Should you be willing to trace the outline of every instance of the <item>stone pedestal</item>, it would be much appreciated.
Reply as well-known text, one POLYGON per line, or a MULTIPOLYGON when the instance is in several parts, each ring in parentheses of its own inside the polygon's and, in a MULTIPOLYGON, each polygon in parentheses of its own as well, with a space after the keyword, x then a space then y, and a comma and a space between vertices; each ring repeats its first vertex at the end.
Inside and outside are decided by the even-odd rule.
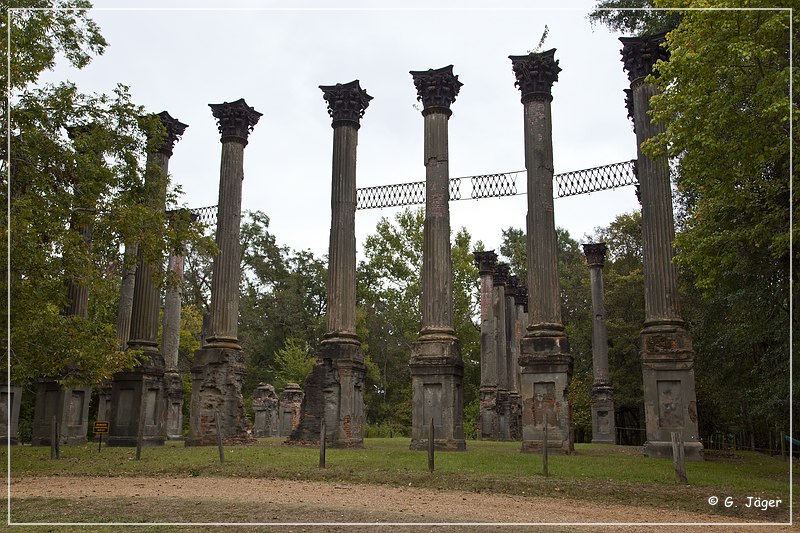
POLYGON ((520 355, 523 437, 522 452, 541 450, 543 440, 545 415, 547 415, 549 449, 566 453, 573 452, 571 436, 571 412, 567 395, 567 389, 571 379, 573 361, 564 328, 561 322, 556 234, 553 210, 553 148, 552 143, 551 90, 560 70, 553 49, 545 52, 510 57, 517 84, 521 92, 524 111, 525 161, 527 172, 527 193, 528 205, 526 235, 527 245, 528 295, 530 303, 529 321, 526 334, 521 343, 520 355))
POLYGON ((262 383, 253 391, 252 404, 254 412, 253 437, 274 437, 280 435, 279 425, 278 406, 279 400, 274 388, 272 385, 262 383))
POLYGON ((279 406, 279 420, 280 436, 284 437, 288 437, 295 428, 299 425, 302 402, 304 393, 297 383, 287 383, 284 389, 280 395, 279 406))
POLYGON ((355 209, 356 205, 356 171, 358 132, 361 119, 372 98, 360 86, 358 79, 348 83, 320 87, 332 121, 333 135, 333 147, 331 193, 331 222, 329 250, 327 309, 327 331, 321 344, 319 358, 305 385, 305 397, 302 402, 299 425, 291 432, 288 442, 300 444, 318 443, 322 419, 326 424, 326 442, 333 447, 362 447, 365 416, 363 393, 366 370, 363 351, 356 333, 355 305, 356 289, 355 209))
POLYGON ((244 149, 248 143, 248 137, 262 115, 246 104, 243 98, 234 102, 209 105, 216 120, 221 137, 221 154, 216 244, 219 250, 213 261, 210 314, 208 334, 202 347, 195 351, 192 369, 192 387, 189 434, 185 441, 186 446, 217 444, 217 419, 219 419, 223 440, 232 444, 252 441, 250 427, 245 414, 241 385, 245 370, 245 358, 238 340, 239 292, 241 269, 240 237, 242 186, 244 175, 244 149))
POLYGON ((606 326, 602 269, 605 260, 606 250, 606 243, 591 243, 582 245, 589 269, 592 300, 593 322, 592 336, 593 374, 594 379, 591 395, 592 417, 592 443, 616 444, 616 433, 613 390, 611 384, 608 362, 608 339, 606 326))
MULTIPOLYGON (((160 291, 154 280, 162 269, 161 263, 148 263, 144 243, 139 243, 130 323, 129 350, 140 350, 143 354, 142 363, 130 371, 114 374, 112 385, 112 404, 108 446, 136 446, 140 425, 143 425, 143 445, 162 445, 166 435, 166 403, 163 379, 165 367, 164 358, 159 349, 158 326, 160 306, 160 291)), ((187 127, 164 111, 157 115, 166 130, 166 137, 156 151, 148 156, 145 179, 146 200, 152 209, 164 212, 168 179, 168 166, 174 145, 187 127)))
POLYGON ((183 440, 183 415, 184 395, 183 384, 181 376, 178 372, 165 372, 164 377, 164 383, 166 403, 166 438, 169 440, 183 440))
POLYGON ((9 443, 13 445, 18 444, 18 425, 22 391, 22 387, 5 384, 0 385, 0 413, 4 413, 0 416, 0 438, 3 444, 9 443))
POLYGON ((56 418, 59 430, 59 443, 66 445, 79 445, 87 442, 88 424, 88 414, 91 391, 91 387, 73 388, 62 387, 55 380, 45 379, 39 379, 37 385, 36 399, 31 444, 36 445, 47 446, 51 444, 51 426, 53 417, 56 418))
POLYGON ((643 256, 645 289, 645 323, 641 335, 641 347, 647 440, 643 449, 647 457, 668 457, 672 455, 670 433, 679 431, 685 444, 685 456, 687 460, 702 460, 702 445, 698 431, 694 370, 694 353, 690 336, 680 315, 678 301, 677 278, 673 257, 674 221, 668 161, 663 157, 654 160, 642 152, 641 147, 646 140, 662 132, 665 127, 660 122, 653 123, 649 114, 650 99, 659 91, 655 84, 645 82, 645 77, 652 73, 657 60, 668 60, 668 52, 661 46, 665 41, 664 34, 620 39, 623 44, 622 59, 631 84, 628 102, 632 109, 637 146, 637 172, 642 213, 643 256))
POLYGON ((426 204, 424 230, 422 286, 422 323, 418 339, 412 346, 409 365, 412 381, 412 438, 410 446, 411 450, 427 450, 430 422, 434 422, 435 448, 442 450, 466 450, 463 427, 463 366, 459 343, 453 328, 451 246, 450 242, 448 121, 452 113, 450 108, 462 86, 450 67, 411 72, 419 99, 423 103, 424 131, 424 162, 426 170, 426 204))

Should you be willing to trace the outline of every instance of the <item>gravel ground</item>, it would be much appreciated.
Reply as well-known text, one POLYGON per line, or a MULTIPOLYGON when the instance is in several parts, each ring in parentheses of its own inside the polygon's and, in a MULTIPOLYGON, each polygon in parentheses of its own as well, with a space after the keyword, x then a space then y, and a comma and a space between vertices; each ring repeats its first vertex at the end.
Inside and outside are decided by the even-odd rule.
MULTIPOLYGON (((389 526, 380 529, 419 531, 435 529, 423 523, 457 522, 563 524, 553 528, 560 531, 652 531, 654 523, 719 523, 736 521, 722 516, 613 504, 600 504, 582 501, 467 492, 441 491, 408 487, 397 487, 267 479, 248 479, 197 477, 93 477, 15 477, 10 485, 12 518, 15 500, 35 497, 74 500, 78 503, 91 501, 96 504, 104 499, 122 498, 131 509, 123 521, 151 522, 152 516, 135 516, 135 503, 167 501, 188 510, 179 522, 192 521, 192 506, 207 504, 234 509, 237 503, 259 511, 242 518, 240 522, 418 522, 416 526, 389 526), (630 522, 652 524, 648 526, 621 525, 630 522), (596 523, 580 527, 579 523, 596 523)), ((793 531, 789 526, 767 525, 738 526, 727 524, 716 527, 686 525, 659 529, 686 531, 793 531)), ((291 531, 344 531, 351 528, 331 525, 292 527, 291 531)), ((488 526, 449 526, 448 530, 479 531, 508 529, 488 526)), ((371 529, 359 526, 358 531, 371 529)))

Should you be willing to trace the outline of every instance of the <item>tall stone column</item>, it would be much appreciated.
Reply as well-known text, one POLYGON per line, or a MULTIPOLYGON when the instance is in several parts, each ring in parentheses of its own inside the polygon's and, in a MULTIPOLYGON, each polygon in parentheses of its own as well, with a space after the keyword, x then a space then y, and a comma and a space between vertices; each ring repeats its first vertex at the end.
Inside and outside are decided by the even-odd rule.
POLYGON ((526 286, 518 284, 514 296, 515 316, 515 320, 513 332, 513 342, 515 350, 512 354, 513 358, 512 368, 514 373, 516 397, 515 411, 512 415, 511 424, 511 436, 512 440, 522 440, 522 400, 520 392, 521 388, 521 368, 519 364, 520 350, 521 342, 526 332, 528 321, 528 295, 526 286))
POLYGON ((434 445, 436 449, 461 451, 466 449, 463 426, 463 364, 458 340, 453 327, 452 275, 450 233, 449 196, 448 122, 452 112, 450 108, 462 86, 451 65, 435 70, 411 71, 418 98, 423 103, 424 131, 424 162, 426 170, 426 203, 423 244, 422 299, 422 323, 418 339, 412 346, 409 365, 412 381, 412 438, 410 446, 412 450, 427 450, 429 429, 432 419, 435 433, 434 445))
POLYGON ((507 278, 505 290, 505 311, 506 355, 508 379, 508 398, 509 440, 520 440, 522 431, 521 418, 521 398, 519 392, 519 375, 518 368, 520 339, 517 330, 518 319, 515 301, 518 289, 518 276, 511 275, 507 278))
POLYGON ((509 354, 507 350, 507 318, 506 313, 505 290, 510 266, 506 263, 498 263, 495 268, 493 276, 493 302, 496 333, 495 337, 496 345, 496 354, 498 374, 498 392, 496 405, 498 420, 497 440, 508 440, 510 436, 509 372, 509 354))
MULTIPOLYGON (((129 350, 140 350, 143 355, 142 362, 132 370, 115 374, 112 383, 112 405, 108 446, 136 446, 139 426, 143 418, 143 444, 147 446, 162 445, 165 437, 163 376, 164 372, 164 359, 159 350, 158 327, 160 307, 160 291, 154 280, 162 268, 161 263, 152 264, 147 260, 144 245, 139 243, 130 326, 129 350)), ((175 143, 187 127, 164 111, 157 115, 166 130, 166 138, 156 151, 148 155, 145 178, 146 200, 153 209, 164 212, 168 179, 168 165, 175 143)))
POLYGON ((542 446, 545 416, 548 424, 548 448, 566 453, 572 452, 571 429, 571 411, 567 396, 567 389, 571 379, 573 360, 561 320, 556 235, 553 208, 553 148, 552 143, 551 94, 552 84, 557 81, 560 68, 554 58, 555 48, 545 52, 510 57, 524 108, 524 135, 528 206, 526 236, 527 240, 528 296, 531 304, 527 332, 521 343, 520 363, 522 370, 520 391, 523 404, 523 452, 538 451, 542 446))
POLYGON ((692 340, 680 315, 678 301, 677 276, 673 260, 674 219, 668 161, 663 157, 653 159, 642 152, 641 147, 646 140, 664 131, 663 123, 651 121, 649 113, 651 99, 658 91, 657 84, 646 82, 646 77, 652 73, 657 60, 668 61, 668 52, 663 48, 664 34, 622 39, 622 60, 631 84, 629 103, 632 107, 637 146, 637 171, 642 212, 642 225, 645 295, 645 321, 641 336, 641 346, 647 439, 644 448, 647 457, 671 457, 671 432, 680 432, 685 443, 686 458, 690 460, 702 460, 702 446, 698 432, 692 340))
POLYGON ((498 433, 499 423, 497 412, 499 382, 498 378, 497 357, 497 333, 494 300, 493 278, 497 262, 497 254, 493 251, 473 252, 475 264, 479 271, 480 281, 480 311, 481 315, 480 354, 480 379, 479 398, 480 402, 477 425, 477 437, 481 440, 494 440, 498 433))
MULTIPOLYGON (((59 430, 57 438, 61 444, 76 445, 85 443, 88 429, 88 418, 91 387, 87 386, 63 387, 56 378, 68 375, 80 377, 80 368, 69 363, 62 376, 48 376, 37 380, 36 398, 31 441, 32 445, 50 445, 52 418, 56 418, 59 430)), ((70 218, 70 230, 79 241, 86 252, 91 246, 97 195, 85 192, 81 185, 86 178, 83 174, 88 171, 79 165, 77 169, 74 200, 75 206, 70 218)), ((67 301, 63 311, 63 315, 75 317, 79 320, 84 320, 88 317, 89 285, 70 277, 66 281, 67 301)), ((86 150, 83 135, 89 135, 96 129, 95 125, 68 127, 68 134, 75 144, 78 159, 87 158, 90 162, 90 166, 100 164, 103 155, 93 147, 86 150)), ((15 400, 19 402, 19 394, 15 400)), ((11 424, 16 427, 16 421, 11 424)))
MULTIPOLYGON (((167 261, 168 275, 168 284, 165 291, 162 333, 162 347, 165 363, 164 385, 166 394, 166 437, 170 440, 182 440, 184 392, 182 382, 178 367, 180 336, 181 308, 185 253, 182 242, 177 248, 170 253, 167 261)), ((188 221, 192 216, 188 209, 181 209, 169 212, 170 221, 182 218, 188 221)))
POLYGON ((209 105, 216 120, 221 137, 221 155, 216 244, 219 251, 213 260, 209 331, 204 345, 194 353, 189 435, 185 441, 186 446, 217 444, 217 420, 225 442, 233 444, 250 440, 241 387, 245 369, 244 355, 238 341, 239 291, 241 268, 240 237, 242 186, 244 175, 244 149, 248 143, 248 137, 262 115, 246 104, 244 98, 235 101, 209 105))
POLYGON ((361 119, 372 98, 361 88, 358 79, 348 83, 320 87, 332 121, 333 135, 332 182, 331 191, 331 223, 329 249, 327 309, 327 330, 321 344, 320 357, 306 382, 299 422, 288 437, 290 442, 319 442, 321 421, 325 419, 326 441, 331 447, 362 447, 365 413, 363 396, 366 369, 362 347, 356 333, 356 254, 355 229, 357 142, 361 119))
POLYGON ((593 372, 594 380, 591 395, 592 417, 592 443, 616 444, 616 430, 614 414, 614 397, 609 373, 608 354, 608 339, 606 325, 602 268, 604 264, 607 249, 605 243, 592 243, 582 245, 589 270, 592 301, 593 320, 592 337, 593 372))

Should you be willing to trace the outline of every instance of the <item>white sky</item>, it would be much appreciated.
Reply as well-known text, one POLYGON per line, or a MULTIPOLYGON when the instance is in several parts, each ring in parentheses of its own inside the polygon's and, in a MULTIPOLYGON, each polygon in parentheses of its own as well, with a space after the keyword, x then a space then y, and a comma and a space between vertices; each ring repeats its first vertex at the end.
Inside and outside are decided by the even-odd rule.
MULTIPOLYGON (((244 159, 243 209, 266 211, 278 243, 296 249, 310 249, 318 256, 327 253, 330 212, 332 129, 319 86, 358 80, 372 97, 359 131, 357 179, 359 187, 424 180, 423 151, 423 122, 410 72, 451 65, 463 84, 449 121, 450 177, 458 177, 524 169, 522 105, 508 56, 525 54, 536 46, 546 23, 550 31, 542 50, 554 48, 562 70, 552 92, 554 171, 561 173, 635 158, 635 137, 625 113, 623 89, 629 86, 621 64, 619 38, 601 26, 591 27, 586 17, 594 1, 541 2, 498 2, 505 9, 486 9, 476 2, 404 2, 401 9, 377 8, 391 3, 355 2, 348 6, 362 9, 320 8, 322 2, 129 2, 135 9, 121 9, 126 3, 110 0, 95 0, 92 15, 111 46, 82 71, 62 67, 47 80, 69 78, 83 91, 110 92, 118 81, 130 86, 133 101, 156 113, 165 110, 189 126, 170 160, 170 174, 185 192, 179 203, 194 208, 218 203, 220 137, 208 104, 243 99, 263 115, 250 136, 244 159), (219 10, 223 7, 260 8, 219 10)), ((451 202, 451 225, 454 231, 464 226, 489 249, 499 248, 502 228, 525 226, 526 196, 451 202)), ((638 209, 633 186, 554 201, 556 222, 578 240, 622 213, 638 209)), ((381 216, 393 217, 400 208, 356 211, 356 232, 359 248, 381 216)))

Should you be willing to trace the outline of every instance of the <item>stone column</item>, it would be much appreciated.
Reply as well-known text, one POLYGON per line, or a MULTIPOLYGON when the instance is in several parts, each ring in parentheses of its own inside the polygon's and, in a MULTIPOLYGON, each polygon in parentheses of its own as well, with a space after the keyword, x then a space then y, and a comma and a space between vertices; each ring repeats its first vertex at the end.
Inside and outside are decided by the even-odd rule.
POLYGON ((269 384, 261 383, 254 391, 252 397, 252 405, 254 412, 253 437, 274 437, 279 435, 278 416, 278 397, 273 386, 269 384))
POLYGON ((422 323, 418 339, 412 346, 409 365, 412 381, 412 438, 410 446, 411 450, 427 450, 430 423, 433 419, 435 438, 434 445, 437 450, 466 450, 463 427, 463 364, 458 340, 453 327, 452 277, 449 204, 448 123, 452 112, 450 108, 462 85, 454 74, 451 65, 443 68, 411 72, 419 100, 423 102, 424 132, 424 163, 426 170, 426 203, 423 244, 422 297, 422 323))
POLYGON ((594 380, 591 394, 592 416, 592 443, 601 443, 616 444, 616 433, 613 389, 611 384, 608 361, 608 339, 606 325, 604 298, 604 290, 602 273, 607 249, 605 243, 592 243, 582 245, 589 269, 592 300, 593 321, 592 338, 593 372, 594 380))
POLYGON ((557 81, 560 68, 554 58, 555 48, 545 52, 510 57, 524 108, 524 134, 528 208, 526 233, 527 243, 528 293, 531 304, 527 332, 521 343, 520 363, 522 370, 520 391, 523 403, 523 452, 540 451, 544 434, 544 419, 546 414, 548 426, 548 448, 570 454, 573 449, 571 438, 571 412, 567 396, 567 389, 571 379, 573 360, 561 320, 556 235, 553 208, 553 149, 552 145, 551 94, 552 84, 557 81))
POLYGON ((8 442, 13 445, 18 444, 18 425, 21 403, 22 387, 11 385, 3 382, 0 386, 0 418, 0 445, 4 445, 8 442))
POLYGON ((507 349, 507 324, 505 294, 505 289, 510 267, 507 263, 498 263, 495 268, 493 276, 493 301, 496 335, 495 335, 498 376, 498 390, 496 408, 498 421, 496 440, 508 440, 510 436, 509 373, 508 361, 509 357, 507 349))
MULTIPOLYGON (((80 368, 70 362, 60 376, 48 376, 37 380, 36 400, 32 428, 32 445, 50 445, 51 437, 51 427, 53 416, 57 419, 59 430, 58 439, 61 444, 70 445, 77 445, 85 443, 88 429, 88 417, 91 387, 87 386, 63 387, 56 379, 67 376, 80 377, 80 368)), ((75 206, 70 218, 70 230, 79 241, 84 250, 89 250, 91 245, 97 196, 83 190, 81 183, 85 178, 82 174, 88 171, 79 164, 75 178, 76 182, 74 200, 75 206)), ((89 286, 80 281, 71 278, 66 280, 67 301, 63 311, 63 315, 75 317, 79 320, 85 320, 88 314, 89 294, 89 286)), ((101 164, 102 154, 92 147, 87 149, 85 135, 89 136, 96 128, 95 124, 68 128, 68 134, 75 144, 78 160, 85 158, 90 159, 89 167, 101 164)))
POLYGON ((513 440, 520 440, 522 428, 521 423, 521 398, 519 392, 519 375, 518 371, 519 345, 521 338, 517 333, 517 308, 515 304, 515 300, 518 288, 518 276, 511 275, 507 278, 505 290, 506 346, 505 350, 507 359, 508 386, 508 416, 509 432, 508 439, 513 440))
MULTIPOLYGON (((144 245, 139 243, 130 324, 129 350, 141 350, 143 357, 141 363, 130 371, 114 374, 112 384, 112 404, 108 446, 136 446, 140 422, 143 418, 143 444, 147 446, 163 445, 165 435, 165 420, 163 380, 164 368, 164 359, 159 350, 158 327, 160 307, 160 291, 154 280, 163 267, 160 263, 152 264, 147 260, 144 245)), ((166 130, 166 138, 156 150, 148 155, 145 179, 146 199, 150 207, 164 212, 168 179, 168 165, 175 143, 187 127, 164 111, 157 115, 166 130)))
POLYGON ((278 424, 280 436, 289 437, 299 424, 304 394, 302 390, 297 383, 287 383, 284 388, 279 397, 278 424))
POLYGON ((244 176, 244 149, 248 143, 248 137, 262 115, 246 104, 244 98, 236 101, 209 105, 216 120, 221 137, 221 155, 216 244, 219 251, 213 260, 209 328, 205 344, 194 353, 189 435, 185 440, 185 445, 215 445, 217 441, 217 419, 225 442, 235 444, 252 440, 248 435, 249 424, 245 415, 241 385, 245 370, 244 355, 238 341, 239 290, 241 269, 240 234, 242 187, 244 176))
POLYGON ((641 346, 647 439, 644 448, 647 457, 671 457, 670 432, 680 432, 685 443, 686 459, 701 460, 703 447, 698 432, 692 340, 680 315, 678 301, 677 276, 673 261, 674 220, 668 161, 665 157, 653 159, 642 152, 641 147, 644 141, 664 131, 664 124, 650 121, 650 100, 658 91, 657 84, 646 82, 646 77, 652 73, 657 60, 668 60, 667 50, 663 48, 664 34, 622 39, 622 60, 631 84, 629 103, 632 107, 637 146, 637 171, 642 212, 642 227, 645 294, 645 321, 641 336, 641 346))
POLYGON ((356 333, 355 305, 356 291, 356 258, 355 227, 357 146, 360 121, 372 98, 361 88, 358 79, 348 83, 320 87, 332 121, 333 144, 331 200, 331 222, 329 250, 327 310, 327 330, 321 344, 320 357, 305 384, 305 395, 298 424, 289 437, 290 443, 318 442, 321 423, 324 417, 326 429, 326 442, 333 447, 362 447, 365 413, 363 396, 366 369, 362 347, 356 333))
MULTIPOLYGON (((170 440, 183 440, 183 408, 184 400, 183 385, 178 366, 181 314, 182 288, 185 256, 182 244, 170 253, 167 263, 168 273, 168 284, 165 291, 162 333, 162 347, 165 363, 164 385, 166 393, 166 437, 170 440)), ((170 221, 182 218, 188 221, 192 215, 187 208, 169 212, 170 221)))
POLYGON ((498 432, 499 424, 497 412, 498 383, 496 325, 495 308, 493 304, 494 293, 493 284, 493 277, 497 263, 497 254, 493 251, 473 252, 476 266, 479 270, 480 282, 480 309, 481 313, 480 358, 481 375, 479 394, 480 404, 477 425, 477 438, 481 440, 494 440, 498 432))
POLYGON ((516 405, 511 421, 511 436, 512 440, 522 440, 522 400, 520 392, 521 388, 521 368, 519 364, 520 350, 521 342, 525 334, 528 321, 528 298, 527 287, 518 284, 514 295, 515 317, 513 336, 514 352, 512 352, 513 362, 511 367, 514 373, 516 396, 516 405))

